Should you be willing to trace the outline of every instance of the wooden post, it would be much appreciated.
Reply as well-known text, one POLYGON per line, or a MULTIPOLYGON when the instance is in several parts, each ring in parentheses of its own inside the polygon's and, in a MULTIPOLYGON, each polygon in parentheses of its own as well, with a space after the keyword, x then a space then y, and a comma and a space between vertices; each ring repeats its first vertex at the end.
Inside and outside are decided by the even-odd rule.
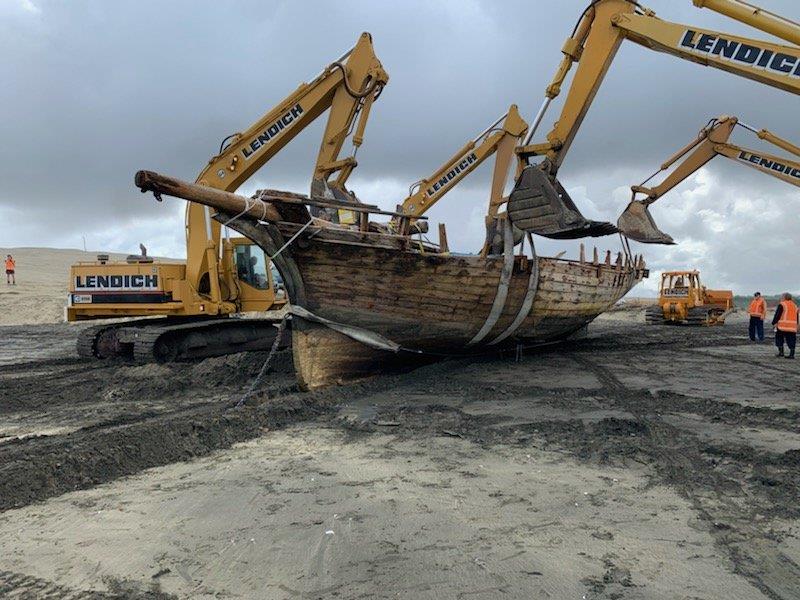
POLYGON ((445 223, 439 223, 438 227, 439 229, 439 238, 440 252, 445 254, 449 253, 449 246, 447 236, 445 223))
POLYGON ((586 260, 585 259, 585 248, 583 243, 581 241, 580 246, 580 254, 579 259, 581 264, 585 264, 586 260))
POLYGON ((611 251, 609 250, 607 250, 605 259, 605 263, 608 267, 609 266, 611 265, 611 251))
POLYGON ((593 263, 595 266, 599 265, 599 260, 598 251, 597 247, 593 247, 593 263))
POLYGON ((369 231, 369 213, 360 213, 360 231, 365 233, 369 231))

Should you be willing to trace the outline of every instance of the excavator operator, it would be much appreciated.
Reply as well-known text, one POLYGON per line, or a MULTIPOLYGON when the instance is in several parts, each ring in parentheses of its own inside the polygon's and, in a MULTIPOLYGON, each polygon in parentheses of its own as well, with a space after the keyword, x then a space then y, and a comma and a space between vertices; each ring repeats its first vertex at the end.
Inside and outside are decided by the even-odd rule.
POLYGON ((756 339, 760 342, 764 342, 764 321, 766 317, 767 308, 765 299, 762 297, 760 292, 756 292, 749 306, 748 311, 750 317, 749 326, 749 337, 751 341, 756 341, 756 339))
POLYGON ((798 307, 793 300, 790 293, 784 293, 773 318, 772 323, 775 327, 775 342, 778 349, 777 357, 784 357, 788 359, 794 359, 795 355, 796 341, 798 329, 798 307), (789 354, 785 356, 784 349, 784 343, 788 346, 789 354))

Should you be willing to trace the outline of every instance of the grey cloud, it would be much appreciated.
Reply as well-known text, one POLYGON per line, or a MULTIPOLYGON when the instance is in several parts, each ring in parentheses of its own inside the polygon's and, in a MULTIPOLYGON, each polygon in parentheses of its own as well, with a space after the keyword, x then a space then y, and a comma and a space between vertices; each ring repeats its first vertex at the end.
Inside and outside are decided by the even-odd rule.
MULTIPOLYGON (((377 3, 368 0, 330 3, 299 1, 231 3, 147 0, 127 2, 32 0, 38 11, 24 10, 22 0, 12 0, 0 13, 0 51, 8 60, 1 61, 0 118, 1 211, 35 223, 13 240, 29 245, 56 243, 87 231, 106 241, 108 231, 135 230, 119 240, 146 239, 149 227, 162 227, 157 235, 166 236, 165 213, 173 220, 175 212, 144 199, 131 185, 134 171, 147 167, 192 180, 225 135, 244 127, 352 45, 361 31, 370 31, 391 81, 372 113, 356 181, 389 180, 400 190, 431 171, 514 101, 530 119, 561 56, 560 48, 586 2, 528 0, 377 3)), ((605 218, 614 219, 625 203, 614 190, 640 181, 714 115, 728 112, 793 140, 800 139, 796 96, 629 44, 623 44, 560 173, 567 187, 585 189, 585 197, 605 218)), ((661 218, 681 228, 670 232, 688 242, 686 250, 646 248, 654 265, 681 260, 706 260, 735 286, 784 287, 787 274, 774 266, 775 257, 762 260, 764 250, 781 251, 780 239, 795 245, 800 195, 767 178, 718 159, 709 166, 716 197, 703 199, 727 220, 725 233, 712 230, 708 215, 669 215, 669 208, 682 206, 676 191, 656 206, 661 218), (719 197, 732 195, 780 200, 783 217, 767 223, 732 212, 719 197), (701 240, 709 246, 703 257, 691 252, 701 240)), ((279 185, 300 191, 307 188, 321 130, 319 123, 304 132, 246 186, 279 185)), ((451 244, 458 236, 456 225, 481 212, 491 169, 484 168, 438 206, 434 217, 450 222, 451 244)), ((755 37, 767 36, 712 12, 694 8, 690 0, 651 0, 647 4, 667 19, 755 37)), ((765 7, 796 19, 797 3, 792 0, 758 0, 765 7)), ((540 138, 557 117, 561 105, 557 100, 544 120, 540 138)), ((183 235, 181 222, 175 222, 175 246, 179 248, 183 235)), ((465 247, 473 247, 474 223, 467 227, 465 247)), ((559 244, 541 240, 541 248, 558 252, 559 244)), ((759 146, 744 136, 740 142, 759 146)))

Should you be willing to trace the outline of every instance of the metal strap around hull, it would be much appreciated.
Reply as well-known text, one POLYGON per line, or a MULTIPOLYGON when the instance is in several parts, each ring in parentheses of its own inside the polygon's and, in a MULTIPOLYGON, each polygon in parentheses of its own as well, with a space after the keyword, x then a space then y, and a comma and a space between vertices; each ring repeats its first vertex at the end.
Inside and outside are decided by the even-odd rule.
POLYGON ((290 304, 290 310, 291 314, 313 322, 321 324, 369 347, 380 350, 396 353, 402 349, 400 345, 377 333, 358 327, 335 322, 316 315, 303 307, 295 304, 290 304))
POLYGON ((532 309, 538 288, 539 272, 538 259, 530 232, 526 232, 526 236, 530 245, 532 253, 532 265, 525 297, 517 315, 514 320, 506 330, 489 343, 489 345, 494 345, 504 340, 515 332, 522 323, 527 317, 532 309))
POLYGON ((513 252, 514 245, 512 224, 508 218, 503 220, 504 224, 504 260, 496 295, 489 314, 483 326, 478 332, 467 344, 468 347, 476 344, 485 338, 498 321, 505 307, 508 293, 508 289, 513 270, 514 257, 513 252))

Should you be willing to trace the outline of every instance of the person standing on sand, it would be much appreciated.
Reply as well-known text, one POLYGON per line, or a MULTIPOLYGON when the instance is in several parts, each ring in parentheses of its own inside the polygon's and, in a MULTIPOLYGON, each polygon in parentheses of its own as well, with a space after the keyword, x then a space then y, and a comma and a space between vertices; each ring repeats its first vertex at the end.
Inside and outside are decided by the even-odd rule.
POLYGON ((784 357, 784 341, 788 347, 790 353, 784 358, 794 359, 799 318, 797 306, 792 299, 791 293, 784 293, 773 317, 772 323, 775 327, 775 342, 778 349, 777 357, 784 357))
POLYGON ((756 292, 753 299, 749 305, 748 312, 750 316, 749 329, 749 337, 751 341, 756 341, 757 338, 759 342, 764 342, 764 321, 766 317, 767 311, 766 303, 760 292, 756 292))
POLYGON ((8 254, 5 260, 5 267, 7 279, 7 285, 15 285, 15 262, 12 256, 8 254))

